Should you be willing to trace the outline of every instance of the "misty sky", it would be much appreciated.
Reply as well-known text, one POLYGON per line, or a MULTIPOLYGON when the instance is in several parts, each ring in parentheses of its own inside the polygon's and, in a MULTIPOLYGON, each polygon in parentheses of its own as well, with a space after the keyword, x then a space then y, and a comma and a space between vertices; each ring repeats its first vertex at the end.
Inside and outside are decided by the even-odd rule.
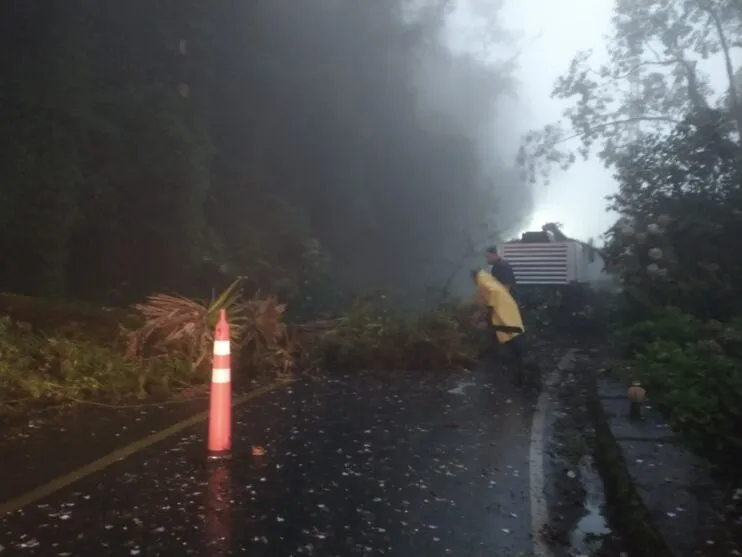
MULTIPOLYGON (((517 137, 529 128, 537 128, 559 119, 565 103, 549 98, 555 79, 566 71, 571 59, 577 51, 589 48, 596 48, 596 62, 602 61, 603 38, 610 30, 610 20, 613 3, 608 1, 580 0, 557 2, 550 0, 508 0, 498 19, 507 28, 522 34, 523 51, 517 72, 519 95, 518 104, 503 111, 503 116, 512 119, 513 135, 504 139, 515 152, 518 142, 517 137)), ((609 227, 615 217, 605 211, 605 196, 613 192, 616 186, 610 174, 597 159, 579 163, 567 172, 556 171, 550 185, 538 187, 535 192, 534 215, 528 229, 537 229, 546 222, 553 221, 562 223, 566 234, 583 239, 599 236, 609 227)), ((462 42, 466 40, 468 17, 462 13, 458 27, 462 42)), ((476 0, 468 0, 480 5, 485 4, 476 0)))
MULTIPOLYGON (((517 75, 521 81, 520 93, 523 105, 524 127, 537 127, 558 119, 565 103, 549 98, 555 80, 566 71, 571 59, 577 51, 595 47, 596 62, 601 60, 604 36, 609 33, 613 2, 589 0, 570 0, 566 2, 555 2, 551 0, 522 0, 508 2, 502 14, 506 25, 524 32, 526 44, 517 75), (528 41, 540 33, 540 38, 528 41)), ((539 188, 535 193, 535 210, 531 228, 537 228, 547 221, 562 222, 566 234, 583 239, 603 234, 615 218, 605 211, 606 202, 604 198, 615 190, 615 184, 610 173, 596 159, 578 164, 566 172, 557 172, 549 186, 539 188)))

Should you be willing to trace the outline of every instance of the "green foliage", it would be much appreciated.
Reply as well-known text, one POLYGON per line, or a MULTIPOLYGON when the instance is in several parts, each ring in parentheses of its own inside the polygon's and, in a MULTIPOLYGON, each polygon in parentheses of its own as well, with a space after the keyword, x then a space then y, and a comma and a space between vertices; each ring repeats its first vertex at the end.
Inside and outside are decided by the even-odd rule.
POLYGON ((611 198, 611 207, 623 217, 609 232, 604 255, 612 269, 619 275, 637 313, 651 311, 648 306, 675 305, 688 312, 710 318, 727 319, 742 311, 742 287, 737 277, 742 276, 742 266, 736 253, 742 229, 741 151, 731 141, 723 113, 709 112, 690 116, 668 136, 654 136, 637 143, 631 155, 620 159, 616 167, 621 190, 611 198))
POLYGON ((458 367, 468 367, 474 364, 482 347, 482 335, 477 334, 470 322, 473 311, 472 307, 452 304, 412 316, 400 314, 382 308, 371 300, 361 300, 356 303, 344 317, 316 322, 304 328, 305 361, 313 367, 343 370, 423 370, 427 371, 448 370, 458 367))
POLYGON ((7 317, 1 317, 0 325, 0 412, 36 405, 45 405, 90 399, 116 401, 158 393, 170 393, 172 389, 206 379, 193 374, 189 364, 175 358, 158 362, 156 367, 141 366, 127 360, 121 351, 114 346, 84 339, 74 327, 51 335, 36 333, 28 323, 16 323, 7 317))
POLYGON ((654 317, 623 328, 620 332, 620 338, 627 347, 640 347, 667 339, 671 339, 681 345, 695 342, 699 340, 712 338, 713 330, 715 322, 705 323, 690 314, 683 313, 677 308, 668 308, 658 312, 654 317))
POLYGON ((719 111, 703 111, 690 115, 669 134, 648 136, 634 143, 630 153, 615 160, 620 191, 611 198, 612 208, 622 216, 609 232, 603 257, 622 282, 624 304, 619 315, 625 327, 619 336, 624 350, 638 359, 638 378, 646 385, 653 401, 663 410, 674 428, 684 434, 690 445, 728 473, 736 474, 733 463, 742 457, 742 281, 742 269, 738 255, 742 224, 741 153, 734 141, 727 115, 719 111))
POLYGON ((627 330, 624 339, 637 351, 638 377, 675 429, 683 434, 694 449, 708 458, 726 473, 739 474, 738 463, 742 457, 742 318, 726 324, 716 321, 704 322, 690 315, 671 310, 653 320, 645 321, 627 330))

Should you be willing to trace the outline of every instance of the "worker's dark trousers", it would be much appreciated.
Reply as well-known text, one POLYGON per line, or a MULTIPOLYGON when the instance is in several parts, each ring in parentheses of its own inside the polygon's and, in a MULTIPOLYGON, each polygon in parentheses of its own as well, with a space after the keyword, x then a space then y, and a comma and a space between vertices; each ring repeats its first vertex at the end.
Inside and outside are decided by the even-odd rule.
POLYGON ((493 334, 493 346, 491 351, 495 360, 502 363, 507 374, 514 383, 519 386, 524 386, 539 391, 542 385, 542 374, 539 365, 529 354, 527 333, 520 334, 509 342, 502 344, 497 341, 496 335, 493 334))
POLYGON ((491 346, 485 353, 485 357, 502 363, 508 373, 516 383, 522 383, 524 377, 525 347, 525 343, 524 334, 519 335, 507 343, 500 343, 493 329, 491 335, 492 342, 491 346))
POLYGON ((512 379, 518 384, 522 384, 525 378, 525 371, 524 367, 525 361, 525 343, 524 334, 521 334, 504 344, 500 345, 500 349, 504 363, 510 374, 512 379))

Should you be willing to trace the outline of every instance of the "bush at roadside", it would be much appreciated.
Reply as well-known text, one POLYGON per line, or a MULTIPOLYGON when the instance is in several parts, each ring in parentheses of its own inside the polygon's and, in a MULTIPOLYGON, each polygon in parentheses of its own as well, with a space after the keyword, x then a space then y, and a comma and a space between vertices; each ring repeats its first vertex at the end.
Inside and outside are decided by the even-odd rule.
POLYGON ((674 428, 683 435, 697 452, 707 457, 725 473, 740 475, 738 463, 742 461, 742 320, 738 319, 725 323, 701 320, 677 310, 669 310, 623 331, 623 341, 637 353, 638 377, 647 388, 652 401, 660 408, 674 428))
POLYGON ((376 305, 371 301, 365 300, 355 304, 345 316, 332 319, 319 320, 302 327, 301 340, 303 364, 308 367, 349 371, 375 369, 437 371, 473 366, 487 339, 475 331, 470 321, 475 309, 470 305, 451 303, 414 315, 393 313, 376 305))
POLYGON ((241 375, 286 374, 298 369, 339 369, 347 371, 371 369, 437 371, 474 365, 487 337, 474 329, 471 320, 473 307, 456 303, 446 304, 415 315, 393 312, 388 305, 365 297, 342 316, 319 320, 299 326, 287 324, 284 319, 286 307, 273 296, 242 298, 238 279, 215 300, 201 301, 158 293, 132 308, 123 324, 99 337, 90 334, 87 323, 44 329, 7 316, 0 318, 0 412, 32 406, 86 400, 120 400, 145 397, 155 393, 172 394, 181 388, 207 383, 210 371, 214 326, 222 308, 228 312, 232 336, 233 368, 241 375))
POLYGON ((43 405, 88 399, 120 400, 129 397, 169 391, 178 385, 191 384, 195 380, 189 363, 172 359, 158 362, 157 368, 143 367, 125 359, 121 350, 103 343, 84 338, 73 327, 50 334, 35 332, 29 324, 12 321, 9 317, 1 317, 0 322, 0 410, 8 411, 17 408, 26 408, 35 404, 43 405))

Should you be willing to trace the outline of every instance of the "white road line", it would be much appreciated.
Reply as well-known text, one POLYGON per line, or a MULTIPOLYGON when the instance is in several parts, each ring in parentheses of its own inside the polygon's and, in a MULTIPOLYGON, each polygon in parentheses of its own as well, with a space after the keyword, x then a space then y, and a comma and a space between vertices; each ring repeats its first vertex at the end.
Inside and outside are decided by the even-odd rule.
POLYGON ((571 364, 574 356, 574 350, 569 350, 561 359, 556 368, 549 373, 544 382, 532 420, 529 456, 530 465, 529 472, 531 522, 533 541, 534 557, 553 557, 553 550, 541 535, 543 527, 548 524, 548 511, 545 493, 544 460, 546 414, 550 400, 550 392, 555 382, 559 380, 562 370, 571 364))

